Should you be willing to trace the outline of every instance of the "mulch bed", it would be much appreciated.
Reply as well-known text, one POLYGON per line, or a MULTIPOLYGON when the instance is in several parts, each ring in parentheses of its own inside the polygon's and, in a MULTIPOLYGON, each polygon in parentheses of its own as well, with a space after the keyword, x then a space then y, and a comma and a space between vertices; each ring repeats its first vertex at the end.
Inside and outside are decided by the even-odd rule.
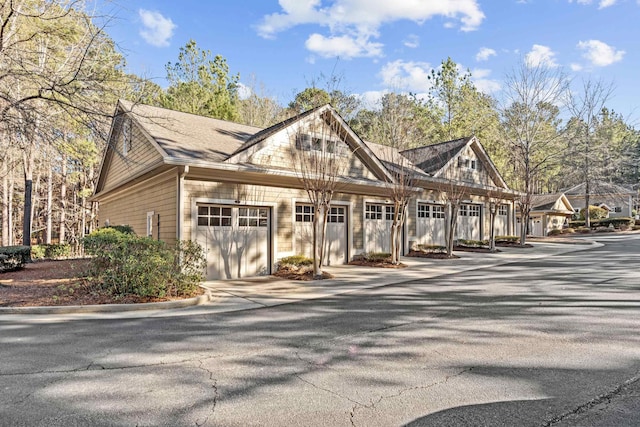
POLYGON ((27 264, 23 269, 9 272, 0 273, 0 307, 56 306, 79 305, 120 304, 130 304, 169 301, 183 298, 156 298, 135 296, 115 297, 94 287, 85 276, 90 260, 86 259, 74 259, 70 260, 40 261, 27 264))
POLYGON ((461 258, 458 256, 453 254, 450 256, 448 256, 447 253, 436 252, 438 253, 431 252, 415 251, 411 251, 406 255, 409 257, 416 257, 434 259, 454 259, 461 258))
POLYGON ((524 243, 526 244, 521 246, 519 242, 496 242, 496 246, 499 247, 506 247, 525 248, 531 248, 534 246, 528 243, 524 243))
MULTIPOLYGON (((454 251, 470 252, 487 253, 492 253, 490 249, 487 247, 482 247, 462 246, 454 246, 454 251)), ((496 249, 494 253, 498 252, 502 252, 500 250, 496 249)))
POLYGON ((291 280, 296 280, 307 281, 320 280, 331 279, 335 277, 329 273, 323 271, 321 279, 315 279, 312 270, 294 270, 286 268, 282 268, 276 272, 272 275, 281 278, 291 280))
POLYGON ((390 268, 395 269, 404 268, 408 266, 402 263, 397 264, 393 264, 389 262, 375 262, 363 260, 352 260, 347 264, 353 265, 373 267, 382 268, 390 268))

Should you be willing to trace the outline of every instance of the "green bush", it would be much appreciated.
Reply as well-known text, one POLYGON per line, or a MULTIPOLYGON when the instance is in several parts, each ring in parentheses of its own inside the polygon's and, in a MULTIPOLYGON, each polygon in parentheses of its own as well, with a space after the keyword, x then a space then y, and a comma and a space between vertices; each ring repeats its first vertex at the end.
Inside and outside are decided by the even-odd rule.
POLYGON ((446 252, 446 247, 441 245, 432 245, 419 244, 416 248, 420 251, 427 253, 442 253, 446 252))
MULTIPOLYGON (((592 220, 597 220, 602 219, 607 217, 607 211, 606 209, 595 206, 590 205, 589 208, 589 218, 592 220)), ((581 220, 585 220, 585 208, 580 209, 580 218, 581 220)))
POLYGON ((280 261, 280 265, 283 265, 299 267, 309 266, 313 264, 313 260, 310 258, 303 255, 292 255, 294 256, 283 257, 280 261))
POLYGON ((498 243, 517 242, 520 240, 519 236, 496 236, 495 238, 495 242, 498 243))
POLYGON ((479 247, 488 246, 489 242, 486 240, 474 240, 458 239, 457 242, 457 246, 474 247, 479 247))
POLYGON ((24 267, 25 264, 31 261, 31 246, 7 246, 5 247, 0 247, 0 272, 16 270, 24 267))
POLYGON ((44 259, 45 255, 45 246, 43 245, 32 245, 31 248, 31 259, 34 260, 44 259))
POLYGON ((100 229, 85 237, 83 241, 86 253, 93 256, 90 268, 90 273, 99 286, 115 295, 122 296, 132 294, 145 297, 186 296, 193 294, 202 280, 205 263, 204 252, 198 244, 190 241, 180 242, 174 247, 167 246, 164 242, 119 231, 112 227, 100 229))
POLYGON ((569 226, 572 228, 580 228, 585 226, 586 225, 586 221, 584 220, 573 220, 569 222, 569 226))
POLYGON ((390 261, 391 259, 391 253, 381 252, 371 252, 373 253, 369 253, 363 254, 363 258, 367 261, 376 263, 390 261))
POLYGON ((45 245, 45 252, 44 257, 48 259, 57 259, 67 257, 69 257, 71 253, 71 245, 63 243, 61 244, 51 244, 45 245))
POLYGON ((635 221, 633 218, 625 217, 618 217, 616 218, 611 218, 603 219, 599 221, 599 225, 605 227, 612 226, 616 229, 629 229, 635 225, 635 221))
POLYGON ((130 234, 135 235, 135 233, 133 227, 129 225, 112 225, 104 228, 109 228, 125 234, 130 234))

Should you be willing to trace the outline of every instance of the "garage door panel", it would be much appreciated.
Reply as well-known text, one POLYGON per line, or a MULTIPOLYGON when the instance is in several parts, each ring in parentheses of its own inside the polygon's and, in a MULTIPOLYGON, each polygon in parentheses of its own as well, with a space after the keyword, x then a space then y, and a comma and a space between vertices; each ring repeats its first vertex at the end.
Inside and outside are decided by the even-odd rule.
POLYGON ((419 203, 418 205, 417 222, 417 239, 418 243, 429 245, 445 245, 446 241, 446 232, 445 209, 444 205, 437 204, 419 203))
MULTIPOLYGON (((324 251, 325 255, 323 265, 335 265, 347 263, 348 246, 347 231, 347 208, 343 206, 332 206, 328 215, 324 251)), ((295 235, 297 253, 313 258, 313 206, 299 203, 296 207, 295 235)))
POLYGON ((230 279, 265 274, 269 272, 270 255, 269 230, 269 208, 236 207, 208 205, 198 207, 197 231, 196 238, 206 251, 207 265, 207 279, 230 279))
POLYGON ((462 204, 460 207, 456 230, 456 238, 468 240, 481 240, 481 205, 477 204, 462 204))

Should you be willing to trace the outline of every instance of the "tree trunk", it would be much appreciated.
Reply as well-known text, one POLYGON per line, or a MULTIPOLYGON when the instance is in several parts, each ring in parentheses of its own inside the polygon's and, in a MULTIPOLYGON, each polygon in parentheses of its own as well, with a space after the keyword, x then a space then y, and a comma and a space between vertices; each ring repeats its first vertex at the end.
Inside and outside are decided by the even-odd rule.
POLYGON ((585 220, 585 227, 589 228, 591 227, 591 223, 589 210, 590 202, 590 188, 589 181, 587 178, 585 185, 585 215, 584 213, 585 220))
POLYGON ((8 239, 9 245, 15 245, 15 238, 14 221, 13 217, 14 213, 13 206, 13 201, 15 185, 15 176, 12 168, 9 173, 9 179, 8 198, 7 196, 8 202, 7 214, 8 220, 8 239))
POLYGON ((447 242, 447 256, 451 258, 454 244, 455 232, 457 223, 458 207, 458 203, 450 203, 449 206, 448 231, 447 242))
POLYGON ((52 244, 52 228, 53 220, 52 222, 53 208, 53 172, 50 164, 48 169, 47 184, 47 191, 46 214, 46 244, 52 244))
POLYGON ((10 222, 9 211, 9 182, 8 159, 5 158, 5 160, 2 165, 2 246, 7 246, 11 245, 9 238, 9 226, 10 222))
POLYGON ((489 246, 490 252, 496 252, 495 235, 495 223, 497 215, 497 203, 493 203, 490 207, 490 229, 489 246))
POLYGON ((24 191, 23 229, 23 235, 22 244, 26 246, 31 246, 31 230, 32 208, 32 197, 33 175, 33 168, 34 160, 30 150, 25 150, 23 153, 24 181, 25 182, 24 191))
POLYGON ((65 243, 66 235, 65 237, 66 229, 65 224, 66 218, 67 202, 66 198, 67 184, 67 154, 62 154, 61 176, 60 197, 61 211, 60 209, 59 228, 59 243, 65 243))

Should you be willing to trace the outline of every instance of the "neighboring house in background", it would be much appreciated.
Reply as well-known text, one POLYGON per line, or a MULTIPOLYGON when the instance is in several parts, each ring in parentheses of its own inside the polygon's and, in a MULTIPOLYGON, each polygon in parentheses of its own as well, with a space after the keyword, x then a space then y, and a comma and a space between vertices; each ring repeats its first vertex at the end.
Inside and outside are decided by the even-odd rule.
MULTIPOLYGON (((634 197, 636 192, 620 185, 599 181, 594 181, 590 186, 590 205, 605 207, 609 209, 609 217, 632 217, 632 212, 634 208, 634 197)), ((564 192, 574 209, 575 213, 579 214, 580 210, 585 208, 585 184, 582 183, 566 190, 564 192)))
MULTIPOLYGON (((532 195, 531 202, 531 211, 529 217, 529 225, 528 234, 538 237, 543 237, 548 235, 550 231, 562 229, 565 223, 573 217, 574 209, 567 196, 563 193, 555 193, 553 194, 538 194, 532 195)), ((518 224, 521 220, 518 212, 518 224)))
POLYGON ((362 141, 329 104, 316 108, 264 129, 159 108, 118 101, 93 200, 99 202, 99 217, 102 224, 130 224, 138 235, 147 235, 169 242, 188 239, 200 242, 207 252, 207 279, 244 277, 272 273, 277 260, 293 254, 311 255, 310 226, 314 212, 297 170, 295 154, 324 147, 338 153, 347 166, 345 175, 339 177, 328 218, 326 251, 328 264, 343 264, 362 252, 389 252, 393 206, 388 189, 396 179, 393 165, 399 158, 412 159, 413 184, 416 196, 411 199, 403 232, 403 253, 408 250, 410 242, 443 244, 448 212, 443 195, 450 188, 464 189, 464 208, 460 212, 458 237, 472 239, 488 238, 488 198, 500 195, 500 234, 513 234, 515 220, 514 201, 519 195, 507 187, 479 142, 473 137, 402 152, 362 141), (321 124, 330 124, 331 132, 320 135, 316 131, 321 124))

